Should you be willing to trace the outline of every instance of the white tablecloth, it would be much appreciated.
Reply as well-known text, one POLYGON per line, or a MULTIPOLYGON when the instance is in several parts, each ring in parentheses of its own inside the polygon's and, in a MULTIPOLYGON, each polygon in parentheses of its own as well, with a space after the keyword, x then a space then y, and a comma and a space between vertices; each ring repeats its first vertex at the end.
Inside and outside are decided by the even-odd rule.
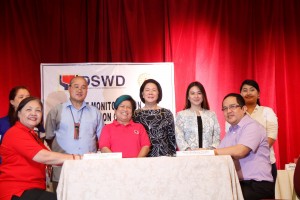
POLYGON ((275 195, 276 199, 284 199, 295 200, 299 200, 296 195, 294 188, 293 182, 294 170, 277 170, 277 175, 275 191, 275 195))
POLYGON ((118 200, 122 199, 129 200, 146 200, 150 199, 161 200, 168 199, 177 200, 191 200, 195 199, 216 200, 232 200, 243 199, 239 182, 231 156, 189 156, 187 157, 167 157, 145 158, 114 159, 66 161, 63 166, 58 188, 57 192, 59 200, 95 200, 99 199, 112 200, 118 200))

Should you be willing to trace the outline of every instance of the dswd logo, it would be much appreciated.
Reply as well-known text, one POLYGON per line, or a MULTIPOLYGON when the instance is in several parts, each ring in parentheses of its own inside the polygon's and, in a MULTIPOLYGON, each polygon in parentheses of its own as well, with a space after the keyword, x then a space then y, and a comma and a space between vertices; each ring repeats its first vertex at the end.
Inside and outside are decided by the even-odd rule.
POLYGON ((64 90, 68 90, 68 85, 69 87, 70 81, 75 77, 79 75, 60 75, 59 82, 60 80, 60 84, 63 88, 64 86, 64 90))

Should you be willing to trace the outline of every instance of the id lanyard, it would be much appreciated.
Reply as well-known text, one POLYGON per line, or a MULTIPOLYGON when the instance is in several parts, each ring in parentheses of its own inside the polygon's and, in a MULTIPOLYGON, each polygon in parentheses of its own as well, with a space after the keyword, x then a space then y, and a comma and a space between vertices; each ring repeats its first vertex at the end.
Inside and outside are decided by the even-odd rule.
POLYGON ((74 139, 79 139, 79 131, 81 119, 82 118, 83 110, 85 108, 82 108, 79 120, 77 121, 79 122, 75 122, 75 120, 71 107, 69 107, 70 111, 71 111, 72 117, 74 124, 74 139))

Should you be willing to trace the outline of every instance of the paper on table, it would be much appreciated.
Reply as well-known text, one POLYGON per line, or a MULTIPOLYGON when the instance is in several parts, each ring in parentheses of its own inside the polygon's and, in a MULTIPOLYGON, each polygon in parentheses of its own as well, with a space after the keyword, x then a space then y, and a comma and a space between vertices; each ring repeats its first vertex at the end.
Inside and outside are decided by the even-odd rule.
POLYGON ((215 155, 214 152, 214 150, 197 150, 193 151, 178 151, 176 152, 176 156, 192 156, 196 155, 207 156, 215 155))
POLYGON ((285 164, 285 170, 295 170, 296 164, 297 163, 288 163, 290 164, 285 164))
POLYGON ((84 154, 83 156, 83 160, 98 159, 109 159, 118 158, 122 158, 122 153, 120 152, 116 152, 114 153, 100 153, 84 154))

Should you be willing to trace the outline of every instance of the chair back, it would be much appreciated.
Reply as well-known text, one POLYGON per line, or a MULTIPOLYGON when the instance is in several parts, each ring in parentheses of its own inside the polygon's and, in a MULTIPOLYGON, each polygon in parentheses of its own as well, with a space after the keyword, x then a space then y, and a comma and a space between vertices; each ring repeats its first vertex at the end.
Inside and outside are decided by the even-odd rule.
POLYGON ((300 157, 299 157, 297 162, 296 165, 295 171, 294 173, 294 177, 293 181, 296 194, 298 197, 299 199, 300 195, 300 157))

